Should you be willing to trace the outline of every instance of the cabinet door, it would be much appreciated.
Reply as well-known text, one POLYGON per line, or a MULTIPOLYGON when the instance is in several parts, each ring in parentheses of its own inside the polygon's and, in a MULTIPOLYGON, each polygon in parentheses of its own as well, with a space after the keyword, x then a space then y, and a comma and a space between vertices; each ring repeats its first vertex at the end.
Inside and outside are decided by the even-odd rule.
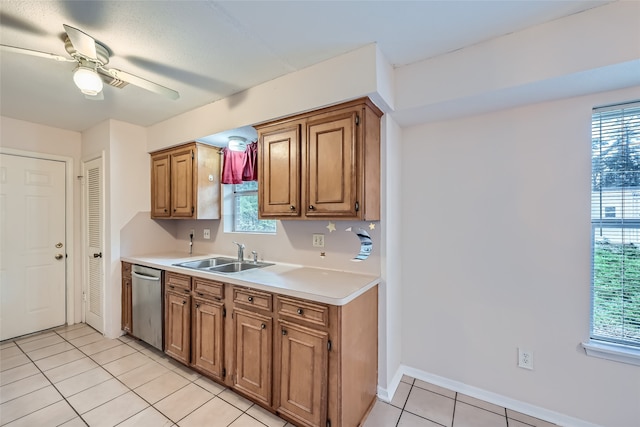
POLYGON ((122 280, 122 330, 123 330, 131 334, 132 330, 132 277, 123 275, 122 280))
POLYGON ((193 217, 194 213, 193 184, 193 149, 190 148, 176 151, 171 154, 171 211, 173 217, 193 217))
POLYGON ((267 405, 271 405, 271 401, 272 319, 268 317, 253 313, 235 310, 234 314, 235 344, 235 374, 233 380, 235 388, 251 396, 255 399, 267 405))
POLYGON ((169 291, 165 293, 165 352, 172 357, 186 364, 189 364, 190 346, 190 296, 176 293, 169 291))
POLYGON ((215 378, 222 379, 223 366, 223 321, 224 307, 223 303, 209 301, 204 299, 194 298, 193 302, 192 321, 193 336, 192 349, 192 365, 208 373, 215 378))
POLYGON ((151 158, 151 167, 152 171, 151 182, 151 217, 168 217, 171 215, 170 196, 170 157, 168 153, 156 155, 151 158))
POLYGON ((301 425, 322 427, 326 426, 327 410, 328 350, 328 333, 281 321, 280 325, 279 346, 279 390, 276 403, 277 410, 299 421, 301 425))
POLYGON ((300 124, 290 124, 285 127, 261 131, 259 138, 259 162, 258 171, 260 175, 258 192, 259 196, 259 215, 264 218, 275 217, 299 217, 302 211, 300 204, 300 155, 299 151, 300 141, 300 124))
POLYGON ((305 213, 306 217, 356 217, 357 165, 356 155, 357 141, 356 110, 312 121, 307 124, 307 154, 306 169, 307 179, 305 213))

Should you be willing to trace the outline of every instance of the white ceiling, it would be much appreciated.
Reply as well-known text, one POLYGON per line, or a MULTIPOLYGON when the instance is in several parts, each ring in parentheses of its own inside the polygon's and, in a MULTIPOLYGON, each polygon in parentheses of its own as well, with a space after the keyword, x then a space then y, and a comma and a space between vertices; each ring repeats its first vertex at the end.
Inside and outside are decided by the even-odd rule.
POLYGON ((81 29, 109 48, 112 54, 109 65, 177 90, 181 97, 174 101, 131 85, 121 88, 105 87, 103 102, 84 99, 71 80, 74 64, 6 52, 0 53, 0 115, 80 132, 110 118, 144 126, 148 126, 262 83, 371 43, 376 43, 384 55, 396 68, 607 3, 609 1, 409 1, 24 1, 4 1, 0 3, 0 43, 67 56, 62 40, 64 23, 81 29))

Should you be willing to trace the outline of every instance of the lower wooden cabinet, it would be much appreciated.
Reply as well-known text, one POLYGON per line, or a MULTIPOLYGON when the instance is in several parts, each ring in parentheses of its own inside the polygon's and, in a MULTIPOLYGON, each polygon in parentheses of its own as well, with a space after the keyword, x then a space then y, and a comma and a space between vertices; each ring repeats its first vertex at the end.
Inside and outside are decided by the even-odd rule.
POLYGON ((132 333, 132 277, 131 273, 132 265, 129 263, 122 262, 122 295, 121 318, 121 324, 122 330, 128 333, 132 333))
POLYGON ((202 374, 226 386, 297 426, 312 427, 358 427, 375 402, 377 387, 377 287, 373 287, 344 306, 334 306, 170 272, 165 273, 165 353, 202 374))
POLYGON ((256 313, 234 309, 233 317, 234 321, 235 338, 234 355, 235 373, 233 377, 233 387, 260 402, 267 406, 271 406, 272 374, 272 318, 256 313))
POLYGON ((327 416, 328 351, 328 333, 323 331, 308 328, 288 322, 280 321, 277 335, 278 349, 276 357, 278 365, 276 383, 279 387, 275 405, 278 412, 289 416, 297 422, 306 426, 325 427, 327 416))
POLYGON ((223 303, 211 301, 203 298, 199 298, 193 297, 192 322, 192 357, 191 364, 201 371, 218 380, 222 380, 224 376, 223 358, 224 352, 224 327, 223 329, 225 311, 223 303))
POLYGON ((190 296, 172 291, 165 291, 165 353, 185 364, 189 364, 190 356, 190 313, 191 301, 190 296))

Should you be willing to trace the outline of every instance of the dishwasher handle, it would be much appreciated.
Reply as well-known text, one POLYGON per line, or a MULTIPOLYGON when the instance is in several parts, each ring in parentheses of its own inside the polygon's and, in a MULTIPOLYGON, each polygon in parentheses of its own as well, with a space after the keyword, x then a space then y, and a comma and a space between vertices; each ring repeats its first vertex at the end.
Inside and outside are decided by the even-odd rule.
POLYGON ((146 280, 155 281, 159 281, 160 279, 161 278, 147 275, 145 275, 135 272, 132 272, 132 275, 141 279, 146 280))

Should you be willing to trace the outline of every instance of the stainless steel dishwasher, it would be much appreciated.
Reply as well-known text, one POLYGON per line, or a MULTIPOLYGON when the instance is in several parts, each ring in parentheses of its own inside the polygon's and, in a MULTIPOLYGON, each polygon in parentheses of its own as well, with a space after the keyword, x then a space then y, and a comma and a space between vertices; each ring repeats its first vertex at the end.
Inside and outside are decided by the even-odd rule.
POLYGON ((157 348, 162 351, 162 310, 163 306, 162 295, 162 271, 157 269, 134 264, 132 274, 132 335, 157 348))

